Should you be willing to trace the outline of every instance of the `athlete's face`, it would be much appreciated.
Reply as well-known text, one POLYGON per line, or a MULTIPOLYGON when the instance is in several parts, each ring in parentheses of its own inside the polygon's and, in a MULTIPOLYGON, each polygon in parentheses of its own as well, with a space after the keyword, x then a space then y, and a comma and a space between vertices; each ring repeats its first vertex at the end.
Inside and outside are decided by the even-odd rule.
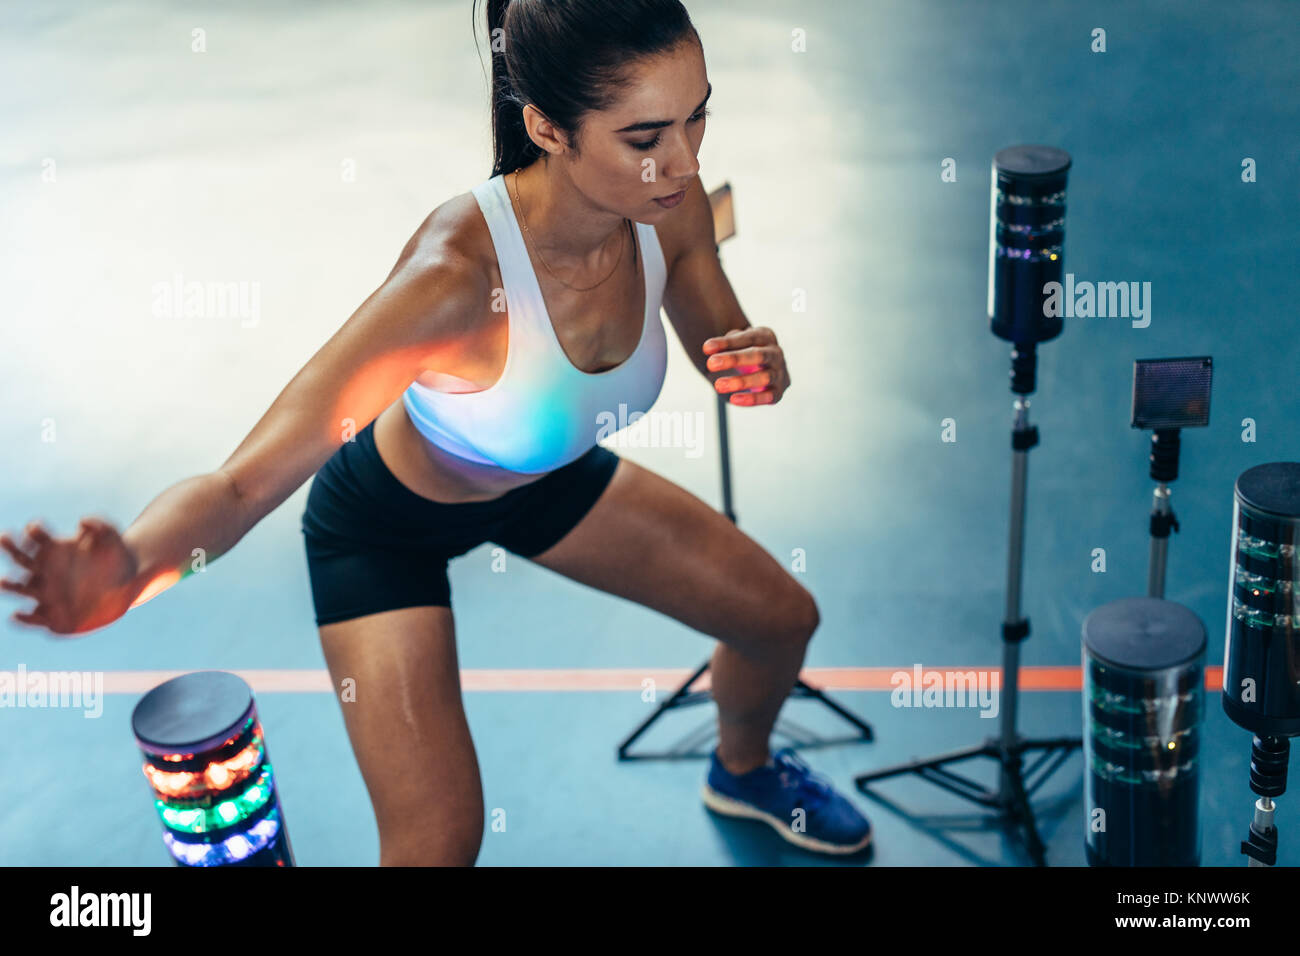
POLYGON ((567 171, 577 187, 597 204, 635 221, 654 224, 669 215, 680 200, 666 206, 655 200, 683 191, 695 178, 699 169, 697 157, 705 130, 706 103, 711 90, 700 45, 692 37, 664 55, 638 62, 629 68, 628 83, 617 100, 609 109, 585 115, 580 135, 581 152, 576 159, 566 152, 567 171))

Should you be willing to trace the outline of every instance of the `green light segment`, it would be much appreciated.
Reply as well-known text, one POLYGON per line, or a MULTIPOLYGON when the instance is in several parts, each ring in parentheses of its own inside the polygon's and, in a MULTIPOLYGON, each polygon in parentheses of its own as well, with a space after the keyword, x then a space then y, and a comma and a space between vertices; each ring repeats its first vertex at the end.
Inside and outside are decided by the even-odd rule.
POLYGON ((1259 629, 1267 629, 1272 628, 1287 629, 1296 626, 1298 618, 1294 615, 1273 614, 1266 611, 1246 606, 1234 593, 1232 611, 1234 618, 1247 626, 1259 629))
POLYGON ((272 795, 271 768, 268 763, 255 782, 236 797, 225 800, 209 808, 172 806, 161 800, 154 801, 165 826, 176 831, 196 834, 229 827, 247 818, 264 806, 272 795))
POLYGON ((1150 714, 1188 706, 1195 702, 1195 690, 1181 694, 1149 698, 1131 697, 1112 693, 1090 682, 1089 691, 1090 701, 1104 712, 1127 714, 1150 714))
POLYGON ((1296 555, 1296 545, 1277 542, 1249 535, 1243 529, 1238 532, 1238 552, 1253 557, 1267 559, 1282 559, 1293 560, 1296 555))

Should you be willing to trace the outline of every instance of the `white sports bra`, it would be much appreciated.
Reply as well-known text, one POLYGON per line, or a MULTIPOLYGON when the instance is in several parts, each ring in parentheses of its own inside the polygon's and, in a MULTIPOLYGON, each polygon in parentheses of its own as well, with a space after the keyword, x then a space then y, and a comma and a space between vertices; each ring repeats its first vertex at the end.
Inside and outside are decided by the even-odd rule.
POLYGON ((667 269, 654 225, 635 223, 645 279, 645 307, 641 335, 635 350, 624 363, 601 372, 587 373, 572 365, 556 337, 502 174, 474 187, 473 193, 486 220, 497 257, 507 303, 508 339, 505 366, 499 380, 486 389, 469 392, 440 391, 431 385, 441 377, 425 371, 403 392, 402 401, 413 424, 432 444, 468 460, 521 473, 544 473, 572 462, 635 415, 648 411, 659 395, 666 370, 666 338, 660 314, 667 269))

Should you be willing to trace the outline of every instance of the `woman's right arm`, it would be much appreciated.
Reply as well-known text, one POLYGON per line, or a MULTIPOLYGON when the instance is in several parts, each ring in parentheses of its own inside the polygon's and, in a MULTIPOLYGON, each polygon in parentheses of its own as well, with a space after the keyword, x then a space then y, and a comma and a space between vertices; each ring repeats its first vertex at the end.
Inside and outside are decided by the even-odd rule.
POLYGON ((164 490, 120 536, 110 522, 97 518, 83 519, 74 538, 52 538, 36 521, 29 525, 23 549, 1 534, 0 543, 27 573, 25 581, 0 581, 4 589, 35 599, 37 606, 13 619, 60 633, 83 633, 106 625, 189 574, 201 560, 208 563, 231 549, 252 527, 302 485, 347 440, 376 418, 425 369, 454 369, 477 313, 490 298, 485 272, 449 242, 430 238, 428 223, 408 244, 392 273, 290 381, 228 459, 213 472, 186 479, 164 490))

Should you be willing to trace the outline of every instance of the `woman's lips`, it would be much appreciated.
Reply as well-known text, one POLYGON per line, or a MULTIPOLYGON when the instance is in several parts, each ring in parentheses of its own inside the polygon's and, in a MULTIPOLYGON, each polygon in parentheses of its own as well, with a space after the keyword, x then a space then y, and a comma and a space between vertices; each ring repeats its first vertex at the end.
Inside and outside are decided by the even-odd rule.
POLYGON ((667 197, 659 198, 655 198, 655 202, 666 208, 672 208, 679 204, 684 198, 686 190, 684 189, 667 197))

